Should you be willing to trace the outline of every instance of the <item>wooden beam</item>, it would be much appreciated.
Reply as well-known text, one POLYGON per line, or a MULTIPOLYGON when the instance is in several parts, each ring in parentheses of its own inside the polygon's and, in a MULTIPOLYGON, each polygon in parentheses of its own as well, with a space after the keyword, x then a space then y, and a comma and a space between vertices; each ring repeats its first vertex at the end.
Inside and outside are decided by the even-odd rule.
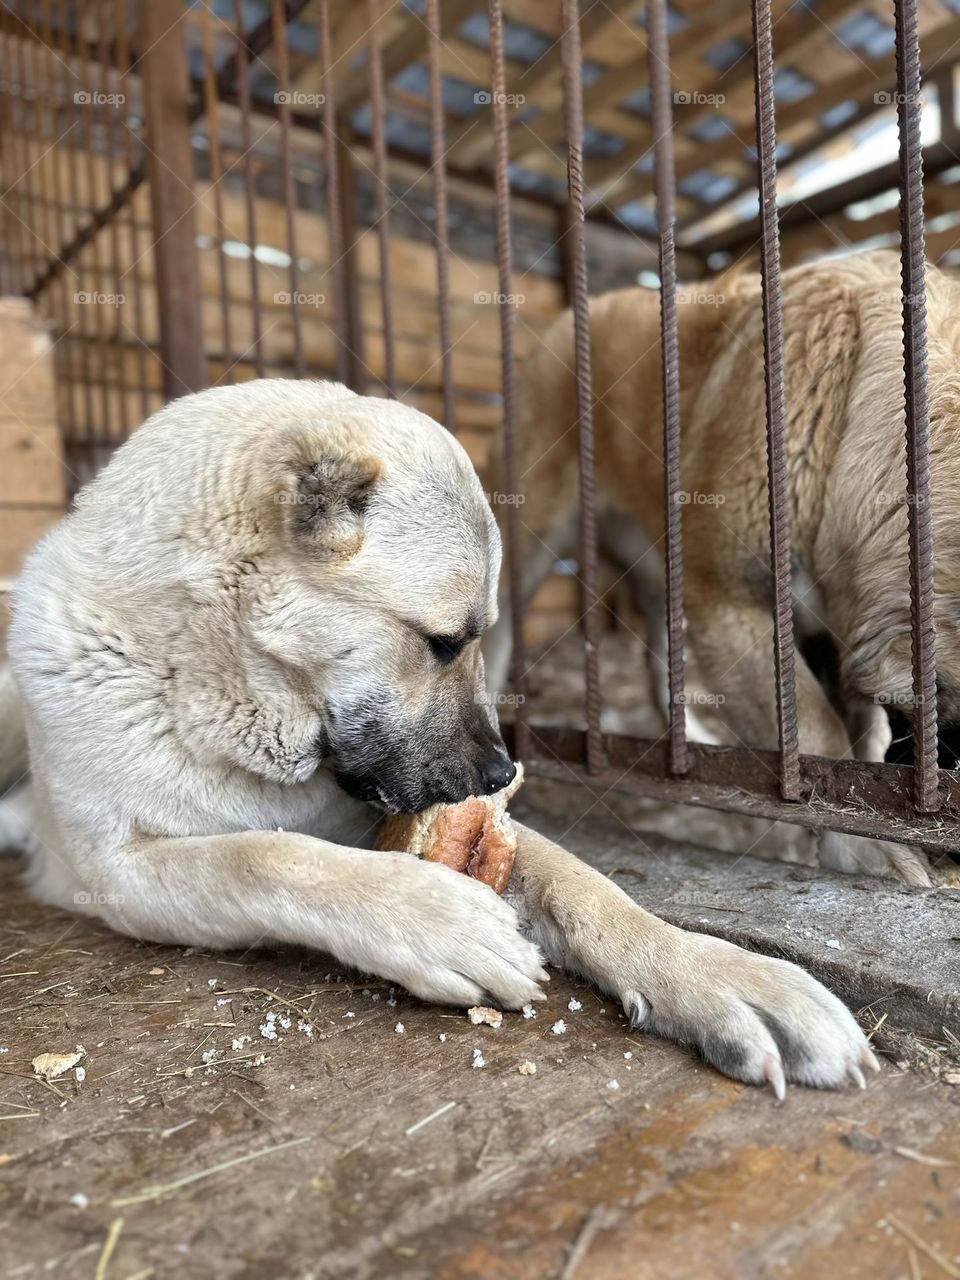
POLYGON ((180 0, 153 0, 139 10, 147 149, 146 163, 149 180, 159 309, 161 358, 164 365, 164 393, 170 399, 207 386, 197 251, 190 112, 190 93, 182 19, 185 13, 180 0))
MULTIPOLYGON (((797 228, 829 217, 853 203, 874 197, 897 187, 899 174, 897 160, 785 206, 781 212, 781 229, 784 237, 797 228)), ((759 217, 730 227, 712 236, 696 238, 697 253, 707 254, 721 250, 736 252, 758 240, 760 233, 759 217)), ((936 143, 924 149, 923 156, 924 175, 929 178, 958 164, 957 155, 943 143, 936 143)))

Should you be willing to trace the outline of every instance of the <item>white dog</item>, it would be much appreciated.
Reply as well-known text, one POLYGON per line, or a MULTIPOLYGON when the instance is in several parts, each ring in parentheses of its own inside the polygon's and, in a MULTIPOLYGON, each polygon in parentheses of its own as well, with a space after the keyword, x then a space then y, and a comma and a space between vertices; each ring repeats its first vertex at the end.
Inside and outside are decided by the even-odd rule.
POLYGON ((863 1070, 877 1065, 854 1019, 833 995, 794 965, 672 927, 643 911, 606 878, 534 832, 522 827, 509 903, 476 881, 405 854, 367 851, 381 814, 496 790, 514 774, 485 695, 478 636, 494 622, 500 553, 496 527, 468 458, 449 433, 417 411, 331 384, 264 381, 201 393, 172 403, 135 433, 32 555, 16 589, 9 653, 23 708, 9 680, 2 687, 6 777, 23 771, 20 718, 26 718, 32 779, 11 792, 3 809, 8 836, 30 849, 34 892, 51 903, 96 914, 120 931, 164 943, 247 948, 267 938, 324 949, 345 963, 398 982, 425 1000, 472 1006, 488 997, 511 1009, 541 997, 542 957, 587 976, 621 1001, 633 1024, 694 1045, 721 1071, 783 1092, 785 1078, 812 1085, 864 1084, 863 1070))

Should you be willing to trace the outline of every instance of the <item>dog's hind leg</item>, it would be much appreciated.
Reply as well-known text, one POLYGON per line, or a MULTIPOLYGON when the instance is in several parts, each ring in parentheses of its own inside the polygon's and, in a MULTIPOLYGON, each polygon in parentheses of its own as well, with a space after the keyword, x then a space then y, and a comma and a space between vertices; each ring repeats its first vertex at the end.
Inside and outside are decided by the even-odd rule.
POLYGON ((536 947, 520 934, 516 912, 487 886, 439 864, 422 861, 406 854, 357 851, 297 833, 251 831, 205 837, 143 838, 102 860, 103 878, 85 886, 98 914, 119 930, 150 941, 223 948, 252 947, 268 939, 326 950, 343 963, 397 982, 425 1000, 467 1006, 482 1003, 486 992, 502 1006, 514 1008, 543 997, 537 982, 546 979, 536 947))
POLYGON ((722 940, 678 929, 643 910, 609 879, 536 832, 520 826, 517 856, 509 893, 516 902, 525 928, 554 964, 585 976, 621 1002, 633 1025, 698 1048, 706 1060, 726 1074, 753 1084, 769 1083, 781 1098, 786 1080, 825 1088, 864 1083, 864 1071, 878 1068, 865 1037, 844 1005, 816 980, 792 963, 748 952, 722 940))

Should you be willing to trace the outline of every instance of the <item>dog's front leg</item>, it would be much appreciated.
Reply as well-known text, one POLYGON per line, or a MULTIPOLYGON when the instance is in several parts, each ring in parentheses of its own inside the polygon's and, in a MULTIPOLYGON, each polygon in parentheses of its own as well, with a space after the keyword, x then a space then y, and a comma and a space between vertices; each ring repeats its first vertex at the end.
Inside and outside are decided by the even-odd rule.
POLYGON ((787 1080, 823 1088, 864 1082, 863 1069, 877 1069, 877 1062, 853 1017, 834 995, 795 964, 745 951, 720 939, 681 930, 644 911, 607 878, 535 831, 519 826, 518 853, 509 891, 525 928, 554 964, 582 975, 621 1002, 633 1025, 696 1047, 719 1071, 752 1084, 768 1081, 781 1097, 787 1080))
POLYGON ((543 998, 537 982, 548 978, 535 945, 520 934, 516 912, 485 885, 442 866, 399 853, 356 851, 296 833, 252 831, 206 837, 138 839, 115 854, 101 883, 92 884, 100 912, 114 927, 151 941, 225 948, 252 947, 270 939, 325 950, 347 965, 396 981, 422 999, 468 1007, 482 1002, 486 993, 506 1008, 543 998))

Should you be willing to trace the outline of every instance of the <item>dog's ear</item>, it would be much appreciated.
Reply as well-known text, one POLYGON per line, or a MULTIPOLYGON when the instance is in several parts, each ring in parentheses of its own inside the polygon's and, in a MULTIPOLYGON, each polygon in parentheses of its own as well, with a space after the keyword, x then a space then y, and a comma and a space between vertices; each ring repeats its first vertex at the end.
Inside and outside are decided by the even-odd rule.
POLYGON ((381 470, 379 462, 371 456, 324 456, 299 475, 297 486, 298 499, 294 523, 296 532, 311 540, 317 550, 338 558, 354 555, 359 548, 363 535, 363 521, 381 470))
POLYGON ((348 559, 358 552, 363 542, 365 515, 381 474, 381 466, 376 458, 349 452, 326 452, 312 460, 300 459, 286 475, 277 501, 286 509, 286 523, 289 534, 299 546, 318 558, 331 561, 348 559))

